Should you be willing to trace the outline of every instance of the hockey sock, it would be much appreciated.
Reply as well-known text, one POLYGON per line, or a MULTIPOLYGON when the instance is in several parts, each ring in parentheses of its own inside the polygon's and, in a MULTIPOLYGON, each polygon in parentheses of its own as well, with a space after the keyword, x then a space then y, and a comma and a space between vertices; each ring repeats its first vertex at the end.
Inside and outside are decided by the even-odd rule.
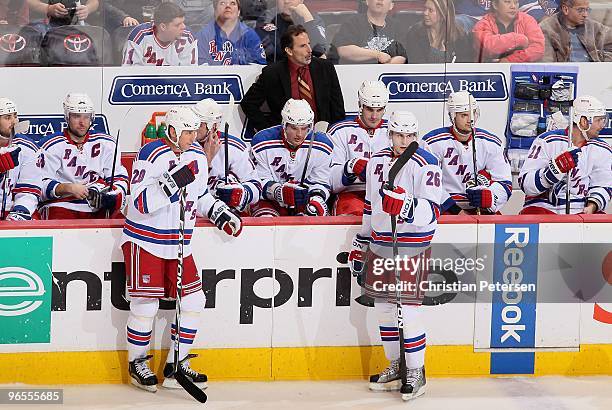
POLYGON ((157 312, 159 303, 158 299, 152 298, 147 298, 135 297, 130 299, 130 312, 127 323, 127 336, 128 360, 132 361, 146 356, 148 351, 152 333, 153 324, 153 320, 157 312))
POLYGON ((399 357, 399 335, 396 316, 396 305, 391 303, 381 302, 375 301, 374 306, 375 311, 379 326, 380 335, 386 358, 391 362, 399 357))
MULTIPOLYGON (((185 296, 181 300, 181 325, 180 334, 179 357, 180 360, 184 359, 188 354, 197 333, 197 329, 199 325, 200 316, 205 304, 205 299, 203 291, 198 291, 185 296)), ((174 363, 174 347, 176 336, 176 324, 172 322, 171 329, 171 343, 167 358, 167 363, 174 363)))
POLYGON ((421 316, 420 307, 415 305, 402 305, 402 314, 404 318, 404 330, 405 346, 406 364, 408 369, 422 367, 424 364, 426 341, 425 329, 421 321, 421 316))

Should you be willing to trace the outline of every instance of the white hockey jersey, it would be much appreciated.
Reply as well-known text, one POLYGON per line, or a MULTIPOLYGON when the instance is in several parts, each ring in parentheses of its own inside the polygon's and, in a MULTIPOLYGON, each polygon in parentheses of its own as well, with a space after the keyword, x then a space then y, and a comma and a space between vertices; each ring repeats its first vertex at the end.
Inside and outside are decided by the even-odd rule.
POLYGON ((343 191, 365 191, 365 183, 359 180, 351 181, 344 171, 345 164, 352 159, 357 158, 364 158, 369 159, 375 153, 389 146, 389 142, 387 124, 387 120, 382 120, 374 130, 373 135, 370 135, 367 128, 363 124, 358 116, 339 122, 330 127, 329 133, 334 149, 332 156, 331 183, 333 192, 336 193, 343 191))
POLYGON ((310 133, 301 146, 296 149, 292 149, 285 143, 282 126, 278 125, 258 132, 251 141, 253 157, 258 175, 265 194, 266 184, 277 182, 282 183, 291 181, 300 182, 306 161, 308 149, 311 139, 314 135, 313 147, 306 171, 305 184, 309 187, 309 191, 318 190, 324 194, 326 202, 329 198, 331 189, 330 182, 330 175, 331 157, 333 150, 333 145, 325 133, 310 133))
MULTIPOLYGON (((5 212, 4 218, 15 206, 26 208, 31 216, 36 210, 41 196, 41 188, 42 184, 41 171, 38 165, 39 149, 37 145, 27 137, 19 134, 17 134, 12 141, 11 147, 18 146, 21 150, 18 157, 19 162, 16 167, 4 173, 0 174, 0 198, 5 202, 1 205, 5 212)), ((10 147, 0 147, 0 154, 7 152, 10 147)))
MULTIPOLYGON (((421 248, 429 246, 434 236, 440 211, 440 203, 443 192, 441 184, 442 172, 438 164, 437 158, 420 147, 399 172, 395 178, 394 185, 401 187, 415 198, 415 204, 414 217, 412 221, 405 221, 398 217, 397 222, 397 243, 399 248, 421 248)), ((367 167, 366 190, 364 210, 360 235, 370 240, 370 248, 376 255, 388 257, 392 246, 392 238, 390 216, 382 209, 382 187, 388 180, 388 173, 395 160, 390 147, 372 155, 367 167)))
MULTIPOLYGON (((554 159, 568 149, 568 130, 553 130, 540 135, 534 142, 521 170, 519 178, 521 188, 526 194, 524 207, 535 206, 543 208, 558 214, 565 214, 566 198, 566 176, 562 177, 560 181, 552 184, 544 177, 544 173, 550 161, 554 159)), ((570 212, 573 214, 582 212, 588 199, 598 204, 599 210, 604 211, 610 202, 612 191, 612 150, 609 144, 598 138, 587 141, 582 147, 578 157, 578 164, 570 173, 570 212)))
MULTIPOLYGON (((474 178, 473 173, 473 167, 472 138, 466 145, 457 140, 453 133, 452 127, 443 127, 431 131, 422 137, 420 145, 438 158, 443 174, 442 182, 444 190, 442 202, 442 212, 456 204, 463 209, 475 209, 469 205, 466 193, 466 183, 474 178)), ((496 212, 505 205, 512 192, 512 183, 511 168, 505 154, 502 141, 493 134, 485 130, 476 128, 476 147, 477 161, 476 168, 478 173, 485 171, 490 175, 491 183, 489 188, 497 198, 495 205, 491 211, 496 212)))
POLYGON ((178 193, 169 198, 159 183, 162 174, 176 166, 196 162, 196 170, 195 181, 186 186, 185 242, 184 257, 191 254, 191 239, 196 221, 196 215, 207 217, 210 209, 216 200, 210 193, 207 187, 208 173, 208 163, 204 152, 199 144, 195 143, 186 151, 177 156, 162 138, 143 145, 134 161, 127 208, 127 213, 121 243, 130 242, 137 244, 151 254, 164 259, 176 259, 178 255, 180 205, 178 193))
POLYGON ((130 33, 124 47, 123 54, 123 61, 122 65, 137 65, 142 66, 146 65, 161 66, 180 66, 197 65, 198 61, 198 52, 197 41, 189 30, 185 30, 179 39, 167 44, 162 44, 157 38, 155 34, 155 27, 150 21, 136 26, 130 33))
MULTIPOLYGON (((245 143, 238 138, 228 134, 229 172, 249 191, 250 199, 249 204, 255 204, 260 200, 262 186, 257 174, 253 160, 250 158, 248 149, 245 143)), ((208 186, 214 196, 216 196, 215 189, 219 181, 223 181, 225 176, 225 153, 223 144, 209 165, 209 169, 208 186)), ((220 141, 224 144, 224 137, 219 133, 220 141)))
MULTIPOLYGON (((98 210, 91 208, 85 199, 80 200, 73 197, 58 198, 55 189, 59 183, 77 183, 85 185, 96 182, 110 184, 113 164, 115 145, 115 139, 111 136, 101 133, 88 133, 81 147, 77 146, 66 132, 47 137, 41 141, 40 163, 42 168, 42 198, 45 202, 42 206, 49 207, 59 207, 81 212, 94 212, 98 210)), ((114 187, 121 189, 124 195, 127 195, 128 181, 127 171, 121 164, 118 155, 115 165, 114 187)))

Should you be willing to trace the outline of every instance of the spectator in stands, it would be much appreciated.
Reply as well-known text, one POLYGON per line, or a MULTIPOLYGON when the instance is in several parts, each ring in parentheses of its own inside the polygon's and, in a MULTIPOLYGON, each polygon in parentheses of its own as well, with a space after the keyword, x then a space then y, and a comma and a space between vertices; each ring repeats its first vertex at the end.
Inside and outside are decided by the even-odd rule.
POLYGON ((27 25, 29 22, 29 6, 26 0, 0 0, 0 24, 8 24, 20 26, 27 25))
POLYGON ((146 22, 150 21, 152 16, 144 12, 143 7, 151 7, 155 8, 161 4, 163 0, 128 0, 130 1, 122 0, 104 0, 103 3, 105 4, 109 4, 123 13, 127 16, 131 17, 139 22, 146 22))
POLYGON ((612 62, 612 29, 590 18, 589 0, 561 0, 559 12, 541 22, 540 26, 546 39, 543 62, 612 62))
POLYGON ((406 50, 408 63, 474 62, 474 54, 471 37, 460 28, 455 22, 455 12, 452 0, 426 0, 424 6, 423 21, 411 27, 405 38, 404 44, 411 44, 406 50))
POLYGON ((476 23, 484 16, 488 13, 491 7, 491 0, 454 0, 456 16, 456 21, 459 26, 463 28, 466 33, 471 33, 476 23))
POLYGON ((559 6, 559 0, 519 0, 519 10, 528 14, 535 18, 539 22, 548 17, 554 14, 557 10, 559 6))
POLYGON ((365 14, 358 14, 342 25, 334 39, 334 45, 337 49, 341 64, 360 63, 402 64, 406 62, 406 50, 399 40, 404 37, 400 23, 391 22, 388 18, 388 14, 393 8, 393 0, 366 0, 367 10, 365 14))
POLYGON ((342 93, 336 71, 331 62, 313 56, 307 31, 302 25, 288 27, 280 41, 287 58, 264 67, 260 75, 248 91, 241 102, 241 106, 251 125, 258 131, 281 123, 281 111, 289 98, 306 100, 314 113, 315 121, 325 121, 332 123, 344 119, 345 115, 342 93), (261 108, 265 101, 271 111, 267 113, 262 112, 261 108))
POLYGON ((229 65, 266 64, 266 56, 260 39, 254 30, 239 21, 240 13, 240 0, 214 0, 215 14, 215 19, 200 30, 195 36, 198 42, 198 48, 199 64, 214 65, 229 65))
POLYGON ((123 65, 143 65, 170 66, 197 65, 198 57, 198 51, 197 42, 190 31, 186 30, 184 13, 182 9, 174 3, 166 2, 159 5, 154 12, 154 22, 143 23, 135 27, 130 34, 125 46, 123 56, 123 65))
POLYGON ((143 14, 143 7, 149 6, 156 7, 165 2, 172 2, 178 5, 185 13, 185 24, 190 31, 196 31, 200 29, 206 24, 212 20, 214 15, 213 4, 213 0, 103 0, 110 3, 114 6, 122 11, 127 15, 139 21, 148 22, 148 15, 143 14))
POLYGON ((103 22, 104 27, 108 29, 109 32, 112 32, 119 27, 130 27, 138 25, 139 21, 135 18, 130 16, 125 12, 119 8, 108 2, 104 1, 102 4, 103 15, 104 23, 103 22))
POLYGON ((303 0, 276 0, 277 7, 269 10, 258 19, 256 26, 256 31, 262 41, 263 46, 265 50, 268 62, 273 62, 280 59, 285 55, 280 40, 290 25, 300 25, 304 26, 311 41, 312 52, 315 57, 325 58, 328 47, 325 31, 325 25, 322 19, 314 12, 310 10, 303 0))
POLYGON ((94 12, 99 9, 99 0, 64 0, 27 0, 30 7, 30 11, 34 11, 40 15, 44 16, 43 19, 35 23, 35 27, 45 33, 51 28, 60 26, 76 24, 83 22, 94 12), (48 18, 48 24, 44 21, 48 18))
POLYGON ((489 13, 480 20, 474 27, 473 33, 478 62, 506 62, 515 63, 540 61, 544 52, 544 36, 536 20, 532 17, 518 10, 518 0, 492 0, 492 7, 489 13))

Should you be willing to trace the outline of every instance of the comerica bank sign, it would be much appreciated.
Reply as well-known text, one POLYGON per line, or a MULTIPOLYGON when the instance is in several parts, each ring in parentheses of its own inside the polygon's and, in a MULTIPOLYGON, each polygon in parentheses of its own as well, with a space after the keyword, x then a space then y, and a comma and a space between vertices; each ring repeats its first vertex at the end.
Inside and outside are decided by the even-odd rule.
POLYGON ((383 73, 378 78, 387 86, 390 96, 390 100, 395 102, 436 101, 444 101, 449 94, 458 91, 469 91, 477 100, 492 101, 503 101, 509 98, 504 73, 495 73, 383 73))
POLYGON ((108 101, 112 105, 146 105, 195 103, 205 98, 211 98, 221 104, 230 102, 230 95, 233 95, 234 101, 240 102, 244 94, 242 82, 238 75, 209 75, 187 76, 158 76, 145 75, 141 76, 117 76, 113 81, 108 101))

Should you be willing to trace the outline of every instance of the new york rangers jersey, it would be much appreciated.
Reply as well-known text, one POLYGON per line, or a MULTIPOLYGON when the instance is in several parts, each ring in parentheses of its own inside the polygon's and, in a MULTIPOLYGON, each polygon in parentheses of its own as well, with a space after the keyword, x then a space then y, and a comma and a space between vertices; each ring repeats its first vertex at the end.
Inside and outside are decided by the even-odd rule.
MULTIPOLYGON (((42 197, 47 207, 59 207, 80 212, 93 212, 97 211, 91 208, 85 199, 77 199, 71 196, 60 198, 56 193, 56 187, 61 183, 74 183, 86 185, 98 182, 110 185, 113 164, 115 145, 115 139, 108 135, 100 133, 91 133, 87 134, 82 144, 76 145, 65 131, 48 137, 41 141, 40 163, 42 170, 42 197)), ((125 198, 127 194, 128 182, 127 170, 120 164, 120 158, 116 158, 115 168, 114 186, 122 190, 125 198)))
POLYGON ((336 123, 330 128, 329 133, 334 149, 332 156, 331 183, 333 192, 336 193, 343 191, 365 191, 365 184, 358 179, 351 183, 351 181, 344 171, 346 162, 356 158, 364 158, 368 159, 375 153, 389 147, 387 120, 382 120, 377 127, 373 129, 373 135, 369 133, 367 127, 363 124, 358 116, 336 123))
MULTIPOLYGON (((31 216, 37 209, 41 194, 41 171, 38 164, 39 147, 31 140, 25 136, 18 134, 13 138, 11 148, 17 147, 21 148, 18 158, 19 162, 15 167, 7 172, 0 174, 0 197, 4 202, 2 206, 6 213, 10 212, 16 205, 25 208, 31 216)), ((0 154, 8 151, 10 147, 0 147, 0 154)))
MULTIPOLYGON (((443 174, 442 181, 444 190, 442 204, 443 212, 456 204, 463 209, 474 209, 469 203, 466 193, 466 184, 474 178, 473 173, 474 168, 472 147, 473 139, 469 140, 467 144, 460 142, 453 134, 452 127, 443 127, 431 131, 422 137, 423 147, 438 158, 443 174)), ((512 185, 511 168, 504 152, 502 141, 495 135, 485 130, 476 128, 476 166, 477 172, 485 171, 490 174, 491 179, 489 188, 497 198, 491 211, 496 212, 505 205, 512 192, 512 185)))
POLYGON ((161 66, 178 66, 197 65, 198 59, 198 54, 197 41, 189 30, 185 30, 179 39, 167 44, 162 44, 155 35, 155 27, 150 21, 136 26, 130 33, 124 47, 123 54, 123 61, 122 65, 137 65, 142 66, 146 65, 161 66))
POLYGON ((186 191, 185 237, 184 256, 191 255, 191 239, 196 220, 196 215, 207 216, 215 200, 207 188, 208 172, 208 163, 204 152, 199 144, 195 143, 186 151, 177 156, 163 139, 159 139, 142 146, 135 160, 130 185, 130 196, 127 202, 127 213, 121 243, 133 242, 155 256, 165 259, 176 259, 178 255, 180 205, 178 192, 171 197, 166 194, 159 182, 162 174, 177 166, 181 166, 195 162, 195 180, 185 187, 186 191))
MULTIPOLYGON (((402 187, 406 192, 415 198, 414 217, 412 221, 404 221, 398 217, 397 224, 397 243, 399 248, 423 248, 429 245, 434 236, 440 211, 440 203, 443 191, 441 182, 442 174, 437 158, 422 148, 418 148, 410 160, 404 165, 395 178, 394 185, 402 187)), ((370 249, 378 256, 389 256, 389 252, 392 246, 392 238, 390 216, 382 209, 382 187, 388 180, 388 173, 395 160, 391 148, 388 147, 373 155, 368 164, 367 170, 365 202, 361 230, 361 235, 370 240, 370 249)))
POLYGON ((307 165, 305 184, 309 187, 309 191, 318 190, 324 194, 325 200, 329 199, 331 187, 330 182, 330 173, 331 157, 333 150, 333 144, 325 134, 310 132, 301 146, 292 150, 285 141, 283 129, 280 125, 259 131, 251 140, 252 150, 257 172, 265 191, 266 184, 275 182, 282 183, 294 181, 299 183, 304 169, 309 145, 314 134, 314 138, 311 155, 307 165))
MULTIPOLYGON (((566 198, 566 176, 564 175, 559 182, 549 181, 544 176, 544 172, 548 166, 549 162, 568 149, 568 130, 553 130, 540 135, 534 142, 521 170, 519 178, 521 188, 526 194, 524 207, 532 206, 541 207, 558 214, 565 214, 566 198)), ((581 213, 588 200, 597 203, 599 211, 604 211, 609 203, 612 192, 612 150, 609 144, 598 138, 594 138, 587 141, 580 149, 577 166, 570 171, 570 213, 581 213)))
POLYGON ((242 22, 238 23, 232 32, 228 35, 213 21, 201 29, 195 36, 198 43, 198 48, 199 64, 216 65, 229 65, 266 64, 266 55, 259 37, 255 31, 242 22))
MULTIPOLYGON (((248 192, 250 199, 249 204, 254 204, 258 202, 260 198, 262 186, 257 174, 253 160, 250 158, 248 149, 245 143, 235 136, 228 135, 229 171, 244 187, 248 192)), ((212 192, 215 196, 215 189, 219 182, 224 181, 225 173, 225 153, 224 146, 221 147, 210 163, 209 168, 208 185, 212 192)), ((219 137, 222 144, 226 143, 220 132, 219 137)))

